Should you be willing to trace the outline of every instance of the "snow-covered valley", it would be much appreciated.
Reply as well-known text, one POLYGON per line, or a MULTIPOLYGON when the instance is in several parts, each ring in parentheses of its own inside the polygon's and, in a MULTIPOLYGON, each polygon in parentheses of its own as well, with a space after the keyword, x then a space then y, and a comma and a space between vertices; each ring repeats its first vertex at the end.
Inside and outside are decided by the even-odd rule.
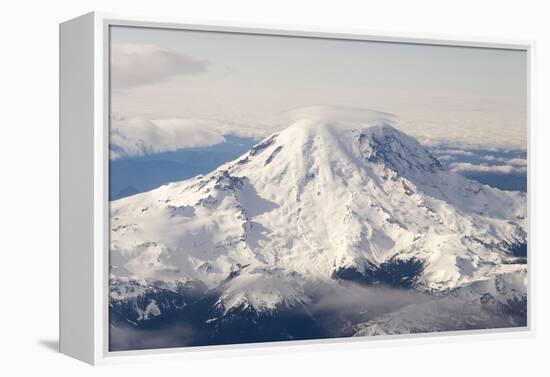
POLYGON ((287 128, 261 141, 244 155, 203 176, 165 185, 151 191, 111 202, 110 265, 110 304, 112 349, 125 349, 128 336, 143 348, 217 344, 522 326, 526 325, 527 289, 527 229, 525 193, 502 191, 476 182, 443 168, 439 161, 414 139, 393 127, 393 116, 379 112, 324 107, 296 110, 287 128), (178 337, 176 328, 184 328, 178 337))

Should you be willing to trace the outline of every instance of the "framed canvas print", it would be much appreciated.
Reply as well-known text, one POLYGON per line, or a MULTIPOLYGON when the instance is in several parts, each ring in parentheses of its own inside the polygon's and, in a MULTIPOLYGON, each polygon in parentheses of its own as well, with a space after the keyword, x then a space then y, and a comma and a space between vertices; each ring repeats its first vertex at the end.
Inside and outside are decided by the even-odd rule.
POLYGON ((60 348, 64 353, 90 363, 167 354, 177 357, 193 351, 225 352, 270 347, 407 341, 429 336, 527 334, 532 330, 529 213, 530 43, 450 40, 331 31, 246 28, 241 25, 200 25, 90 13, 60 25, 60 174, 61 207, 60 348))

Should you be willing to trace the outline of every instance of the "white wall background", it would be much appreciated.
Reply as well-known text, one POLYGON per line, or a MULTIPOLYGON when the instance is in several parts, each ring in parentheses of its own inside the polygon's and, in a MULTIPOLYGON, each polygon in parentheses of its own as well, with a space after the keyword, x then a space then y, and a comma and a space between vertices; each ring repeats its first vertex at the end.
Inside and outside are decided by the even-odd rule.
POLYGON ((0 250, 0 373, 6 376, 33 373, 80 375, 174 375, 198 376, 245 375, 279 376, 283 374, 311 376, 384 374, 414 376, 500 375, 504 376, 541 375, 549 371, 548 350, 550 346, 548 298, 550 260, 547 253, 548 213, 548 138, 550 88, 549 84, 550 42, 549 12, 543 1, 496 1, 380 0, 376 1, 234 0, 120 0, 42 1, 20 0, 1 4, 1 88, 2 96, 0 136, 1 175, 0 196, 1 245, 0 250), (529 339, 464 341, 441 343, 434 341, 424 342, 420 345, 398 345, 340 351, 294 352, 281 355, 253 356, 154 364, 92 368, 54 352, 58 329, 58 254, 58 23, 91 10, 100 10, 145 15, 181 17, 198 21, 214 20, 356 28, 375 31, 431 33, 455 36, 474 36, 537 39, 535 90, 536 162, 537 214, 535 226, 537 242, 537 336, 529 339))

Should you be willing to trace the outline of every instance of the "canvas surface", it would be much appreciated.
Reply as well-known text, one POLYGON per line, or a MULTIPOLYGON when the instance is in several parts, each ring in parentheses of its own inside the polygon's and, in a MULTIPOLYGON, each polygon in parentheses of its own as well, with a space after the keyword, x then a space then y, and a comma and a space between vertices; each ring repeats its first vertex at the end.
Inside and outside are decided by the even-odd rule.
POLYGON ((527 53, 523 51, 139 28, 112 27, 110 53, 111 88, 110 141, 110 316, 109 347, 112 351, 158 348, 518 327, 527 325, 527 96, 526 91, 527 53))

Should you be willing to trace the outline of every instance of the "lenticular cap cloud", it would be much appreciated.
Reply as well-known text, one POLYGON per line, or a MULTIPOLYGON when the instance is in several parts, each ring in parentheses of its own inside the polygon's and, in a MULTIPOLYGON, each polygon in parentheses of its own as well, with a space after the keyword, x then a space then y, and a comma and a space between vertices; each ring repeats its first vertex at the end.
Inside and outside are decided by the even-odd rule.
POLYGON ((282 117, 292 122, 307 120, 325 124, 337 124, 341 127, 356 127, 362 125, 394 125, 397 119, 395 115, 384 112, 367 109, 341 106, 323 105, 313 105, 294 109, 285 113, 282 117))

